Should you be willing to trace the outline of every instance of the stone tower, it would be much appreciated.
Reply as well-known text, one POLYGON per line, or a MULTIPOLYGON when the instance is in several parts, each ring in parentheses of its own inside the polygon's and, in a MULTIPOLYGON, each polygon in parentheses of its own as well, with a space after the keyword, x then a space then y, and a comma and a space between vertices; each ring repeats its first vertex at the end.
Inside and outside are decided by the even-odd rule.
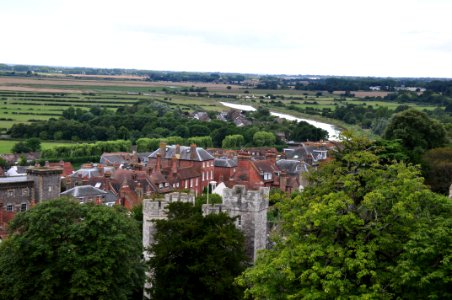
POLYGON ((60 197, 61 187, 61 175, 63 170, 58 168, 38 167, 34 167, 27 169, 27 178, 34 181, 34 200, 38 203, 43 201, 52 199, 60 197))
POLYGON ((265 249, 267 241, 267 213, 269 202, 269 187, 260 187, 259 190, 246 190, 245 185, 236 185, 231 189, 225 188, 223 192, 223 199, 222 204, 209 205, 205 204, 202 208, 204 215, 212 213, 217 213, 222 212, 226 213, 231 217, 236 219, 236 226, 244 232, 245 240, 246 254, 255 262, 257 250, 265 249))
POLYGON ((155 223, 152 221, 158 220, 167 219, 167 213, 166 208, 170 203, 175 202, 181 202, 195 204, 195 196, 191 194, 182 193, 174 192, 176 193, 165 194, 164 199, 150 200, 152 199, 145 199, 143 202, 143 245, 145 248, 152 244, 154 240, 153 237, 155 230, 155 223))

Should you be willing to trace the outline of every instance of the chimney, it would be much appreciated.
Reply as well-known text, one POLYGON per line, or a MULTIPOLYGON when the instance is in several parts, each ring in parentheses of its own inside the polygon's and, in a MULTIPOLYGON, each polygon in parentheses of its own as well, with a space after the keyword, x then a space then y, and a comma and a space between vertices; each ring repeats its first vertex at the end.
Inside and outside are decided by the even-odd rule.
POLYGON ((157 155, 157 162, 155 168, 155 172, 160 172, 161 170, 160 171, 161 167, 161 156, 159 152, 157 155))
POLYGON ((140 200, 143 200, 143 195, 144 195, 143 191, 143 187, 142 187, 140 182, 138 182, 135 188, 135 191, 137 195, 140 200))
POLYGON ((172 158, 172 162, 171 166, 172 172, 173 174, 177 174, 177 160, 176 156, 173 156, 172 158))
POLYGON ((50 167, 50 165, 49 161, 45 161, 45 167, 48 167, 46 168, 50 167))
POLYGON ((165 158, 166 152, 166 143, 161 141, 160 144, 160 148, 159 146, 160 151, 159 152, 161 156, 161 157, 165 158))
POLYGON ((59 163, 60 167, 64 168, 64 161, 62 160, 61 159, 59 163))
POLYGON ((104 166, 102 164, 98 164, 97 169, 98 167, 99 176, 104 176, 104 166))
POLYGON ((270 161, 272 165, 275 165, 276 163, 276 154, 269 151, 270 152, 267 152, 265 156, 266 156, 266 159, 270 161))
POLYGON ((287 178, 288 180, 287 173, 283 171, 282 171, 280 175, 280 187, 281 191, 286 192, 287 190, 287 178))
POLYGON ((179 159, 180 159, 180 145, 178 144, 177 143, 175 151, 176 153, 176 158, 179 159))
POLYGON ((197 149, 197 145, 195 144, 191 144, 190 147, 190 160, 196 160, 197 156, 196 149, 197 149))
POLYGON ((237 157, 238 163, 237 167, 240 167, 249 168, 250 160, 251 159, 250 155, 244 152, 240 153, 239 153, 237 157))

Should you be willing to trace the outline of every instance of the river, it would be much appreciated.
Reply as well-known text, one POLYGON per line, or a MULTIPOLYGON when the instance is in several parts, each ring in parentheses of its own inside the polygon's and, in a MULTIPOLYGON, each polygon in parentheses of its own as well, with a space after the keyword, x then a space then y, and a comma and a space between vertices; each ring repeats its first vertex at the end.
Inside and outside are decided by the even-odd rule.
MULTIPOLYGON (((297 117, 287 114, 274 112, 270 111, 271 115, 286 119, 292 121, 296 120, 297 121, 304 121, 318 128, 324 129, 328 132, 329 136, 329 140, 337 141, 339 138, 340 130, 335 126, 331 124, 316 121, 297 117)), ((224 106, 245 111, 257 111, 253 106, 236 104, 225 102, 219 102, 224 106)))

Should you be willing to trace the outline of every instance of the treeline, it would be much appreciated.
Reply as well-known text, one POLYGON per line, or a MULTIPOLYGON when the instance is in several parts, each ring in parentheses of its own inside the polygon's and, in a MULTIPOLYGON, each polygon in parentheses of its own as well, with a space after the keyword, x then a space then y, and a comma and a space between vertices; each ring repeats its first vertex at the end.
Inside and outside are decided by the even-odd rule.
MULTIPOLYGON (((270 132, 278 137, 274 145, 284 145, 280 138, 286 138, 301 141, 327 139, 329 133, 303 122, 296 122, 284 120, 275 121, 275 117, 270 116, 269 112, 260 110, 252 113, 247 113, 246 117, 252 121, 252 125, 237 127, 234 123, 215 120, 204 122, 189 117, 187 113, 176 107, 170 107, 164 103, 156 101, 141 101, 133 105, 121 107, 115 112, 94 107, 89 110, 76 109, 71 107, 63 112, 63 118, 28 124, 14 124, 8 132, 13 138, 25 138, 38 137, 42 140, 103 141, 121 139, 131 140, 134 144, 139 138, 165 138, 176 136, 186 139, 196 137, 210 136, 213 147, 221 147, 224 138, 229 135, 239 134, 243 136, 246 145, 254 146, 253 136, 256 132, 261 131, 270 132)), ((216 113, 210 113, 214 117, 216 113)))
POLYGON ((357 91, 359 90, 368 91, 377 86, 381 91, 395 91, 399 88, 404 87, 409 87, 424 88, 428 91, 439 93, 450 96, 452 95, 452 81, 448 80, 435 80, 420 78, 416 79, 396 78, 381 78, 359 77, 337 77, 307 78, 286 78, 279 76, 261 76, 256 86, 257 89, 269 89, 273 90, 284 89, 288 89, 292 88, 297 90, 316 91, 327 91, 331 92, 336 91, 357 91))
POLYGON ((41 153, 41 158, 49 160, 50 159, 63 159, 67 160, 75 158, 84 157, 94 157, 101 156, 105 152, 130 152, 131 148, 131 142, 123 140, 117 140, 115 141, 98 142, 90 144, 86 143, 63 146, 57 146, 53 148, 43 150, 41 153))
POLYGON ((197 72, 149 72, 147 75, 149 81, 160 81, 183 82, 214 82, 235 83, 239 84, 247 78, 243 75, 237 74, 207 73, 197 72))

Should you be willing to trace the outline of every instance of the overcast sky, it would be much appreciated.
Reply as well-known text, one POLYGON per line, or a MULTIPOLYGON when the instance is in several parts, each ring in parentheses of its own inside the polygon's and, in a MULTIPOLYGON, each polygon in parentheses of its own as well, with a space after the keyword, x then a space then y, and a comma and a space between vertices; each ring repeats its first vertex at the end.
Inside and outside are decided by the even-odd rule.
POLYGON ((270 74, 300 74, 378 76, 435 77, 452 77, 452 0, 383 0, 377 1, 355 0, 309 0, 279 1, 253 0, 204 1, 174 0, 170 1, 132 0, 110 1, 86 0, 67 1, 59 0, 0 0, 0 63, 119 68, 184 71, 231 72, 270 74))

